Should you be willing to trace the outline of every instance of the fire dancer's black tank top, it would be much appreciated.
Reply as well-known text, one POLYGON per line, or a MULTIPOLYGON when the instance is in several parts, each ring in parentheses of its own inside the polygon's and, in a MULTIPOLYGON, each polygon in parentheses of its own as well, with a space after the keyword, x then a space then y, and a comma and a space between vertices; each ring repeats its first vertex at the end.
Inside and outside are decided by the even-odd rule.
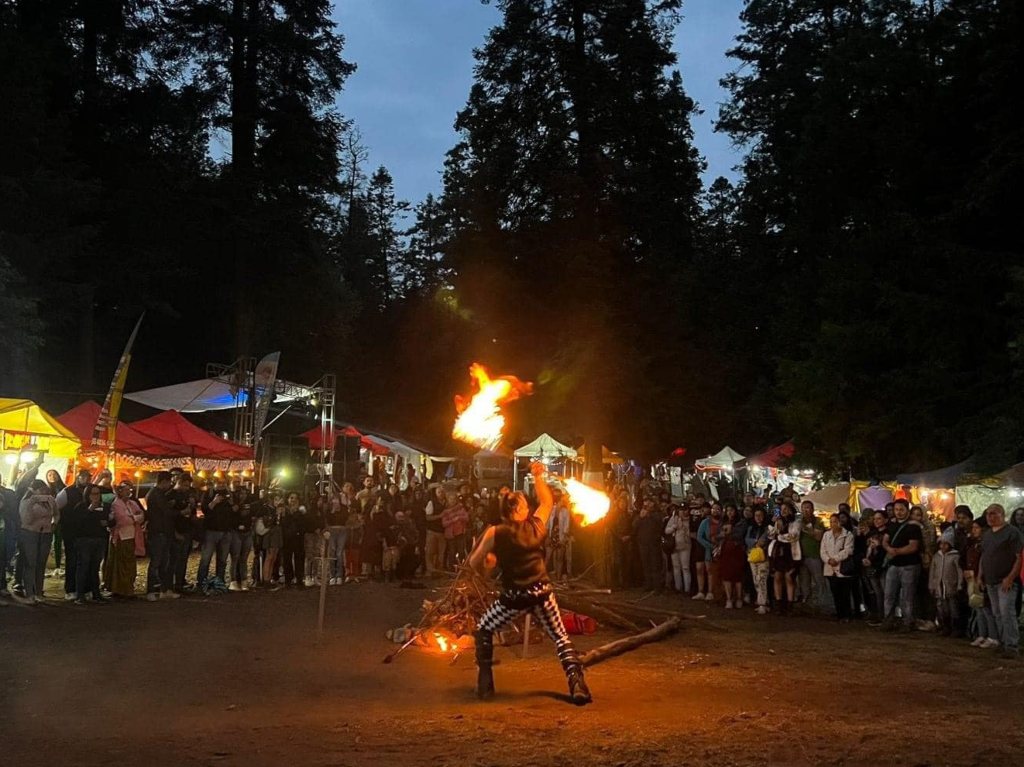
POLYGON ((524 588, 548 580, 544 554, 544 542, 547 536, 546 526, 539 518, 531 514, 525 521, 519 523, 506 521, 494 527, 494 552, 502 574, 502 584, 505 589, 524 588))

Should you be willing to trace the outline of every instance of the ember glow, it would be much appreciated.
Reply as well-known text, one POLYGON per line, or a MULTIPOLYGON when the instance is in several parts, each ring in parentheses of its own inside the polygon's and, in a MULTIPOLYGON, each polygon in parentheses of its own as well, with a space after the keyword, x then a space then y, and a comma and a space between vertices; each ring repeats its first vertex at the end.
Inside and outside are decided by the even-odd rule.
POLYGON ((458 415, 452 433, 453 437, 485 450, 495 450, 501 442, 506 421, 500 406, 532 393, 532 383, 524 382, 513 376, 503 376, 492 379, 484 367, 478 363, 473 363, 470 368, 470 374, 473 381, 473 392, 469 397, 456 396, 455 403, 458 415))
POLYGON ((581 524, 585 526, 592 524, 604 518, 608 513, 610 506, 610 499, 606 494, 574 479, 569 478, 564 480, 565 489, 569 496, 571 509, 573 513, 582 517, 581 524))
POLYGON ((448 653, 450 649, 452 653, 458 653, 458 646, 455 642, 450 642, 445 636, 438 632, 434 632, 434 636, 440 649, 444 653, 448 653))

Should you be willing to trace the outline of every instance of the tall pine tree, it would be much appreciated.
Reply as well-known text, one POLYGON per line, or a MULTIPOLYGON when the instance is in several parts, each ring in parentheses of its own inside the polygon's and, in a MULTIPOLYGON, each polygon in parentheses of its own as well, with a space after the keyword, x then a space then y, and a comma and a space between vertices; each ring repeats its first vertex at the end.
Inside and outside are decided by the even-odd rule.
POLYGON ((457 300, 472 307, 480 331, 477 352, 520 370, 538 370, 549 387, 544 422, 556 428, 583 427, 591 441, 607 439, 613 430, 639 447, 657 442, 657 428, 676 426, 660 419, 658 405, 673 383, 672 346, 649 343, 673 323, 673 303, 663 287, 672 284, 693 254, 701 162, 693 147, 689 118, 695 106, 684 93, 670 46, 680 3, 620 0, 502 0, 503 19, 476 53, 475 84, 456 123, 461 140, 448 155, 445 193, 454 228, 451 252, 458 273, 457 300))

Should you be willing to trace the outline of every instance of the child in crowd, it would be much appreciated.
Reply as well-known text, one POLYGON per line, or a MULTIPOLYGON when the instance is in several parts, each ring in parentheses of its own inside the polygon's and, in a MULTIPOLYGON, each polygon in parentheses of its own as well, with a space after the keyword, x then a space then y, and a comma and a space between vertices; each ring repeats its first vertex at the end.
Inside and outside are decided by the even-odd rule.
POLYGON ((956 629, 959 616, 958 595, 964 583, 964 579, 959 560, 959 554, 954 547, 954 534, 951 528, 943 532, 939 542, 939 548, 931 564, 929 575, 929 590, 936 602, 936 611, 939 621, 939 632, 944 636, 950 636, 956 629))

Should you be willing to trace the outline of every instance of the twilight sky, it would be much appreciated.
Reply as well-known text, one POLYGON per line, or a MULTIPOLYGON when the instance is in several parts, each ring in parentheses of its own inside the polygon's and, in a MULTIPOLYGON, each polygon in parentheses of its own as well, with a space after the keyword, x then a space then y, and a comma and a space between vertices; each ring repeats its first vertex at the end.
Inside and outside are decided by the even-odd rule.
MULTIPOLYGON (((482 43, 488 30, 501 19, 494 5, 484 5, 478 0, 337 0, 334 15, 346 40, 344 58, 357 64, 359 69, 347 82, 340 99, 341 114, 355 120, 370 151, 369 169, 384 164, 391 170, 399 196, 415 204, 429 192, 440 192, 443 155, 456 142, 452 126, 457 112, 464 105, 472 82, 472 49, 482 43)), ((725 54, 740 29, 739 17, 743 0, 684 0, 683 17, 674 41, 685 90, 705 112, 693 120, 697 146, 708 162, 707 182, 720 175, 735 176, 731 169, 740 159, 726 136, 714 133, 711 126, 725 95, 717 81, 733 67, 725 54)))

